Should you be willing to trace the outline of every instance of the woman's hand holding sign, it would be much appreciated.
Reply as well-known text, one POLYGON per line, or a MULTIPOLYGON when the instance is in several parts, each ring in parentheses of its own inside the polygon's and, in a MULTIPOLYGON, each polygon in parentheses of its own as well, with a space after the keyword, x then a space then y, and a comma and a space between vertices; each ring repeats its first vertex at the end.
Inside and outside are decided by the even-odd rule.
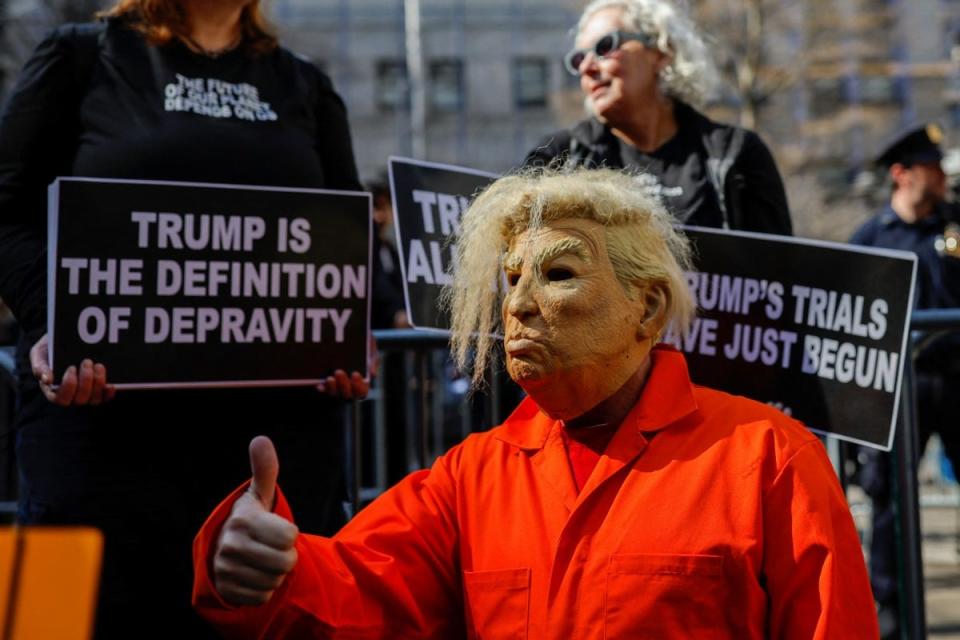
MULTIPOLYGON (((355 371, 349 375, 342 369, 337 369, 333 374, 327 377, 317 385, 317 390, 330 396, 347 400, 355 399, 360 400, 365 398, 368 394, 370 386, 361 373, 355 371)), ((376 341, 372 333, 369 337, 368 357, 370 376, 376 376, 378 372, 380 359, 376 341)))
POLYGON ((83 360, 79 367, 71 366, 67 368, 58 388, 54 389, 53 373, 49 364, 49 346, 48 335, 44 334, 30 350, 30 360, 32 371, 37 380, 44 395, 50 402, 62 406, 98 405, 112 399, 115 394, 115 387, 107 382, 106 366, 88 359, 83 360))
POLYGON ((369 391, 369 383, 365 381, 362 374, 356 371, 349 375, 342 369, 337 369, 333 374, 317 385, 317 390, 332 397, 339 398, 346 400, 357 399, 364 399, 367 395, 369 391))
POLYGON ((229 603, 235 605, 258 605, 267 602, 297 562, 297 552, 294 547, 299 531, 293 523, 272 512, 276 495, 276 483, 279 465, 276 452, 270 438, 259 436, 252 440, 249 447, 252 478, 248 489, 234 504, 230 515, 224 524, 218 539, 213 562, 214 583, 219 594, 229 603))
MULTIPOLYGON (((107 371, 105 365, 94 362, 89 358, 82 361, 79 367, 72 365, 66 369, 59 385, 55 389, 53 374, 49 364, 49 341, 48 334, 44 334, 30 350, 30 361, 33 374, 38 381, 41 391, 50 402, 62 406, 95 406, 112 400, 116 393, 116 388, 107 382, 107 371)), ((327 377, 316 386, 318 390, 332 397, 347 400, 366 398, 370 386, 361 373, 355 372, 349 375, 343 369, 337 369, 333 374, 327 377)), ((371 337, 371 375, 376 375, 379 361, 375 340, 371 337)))

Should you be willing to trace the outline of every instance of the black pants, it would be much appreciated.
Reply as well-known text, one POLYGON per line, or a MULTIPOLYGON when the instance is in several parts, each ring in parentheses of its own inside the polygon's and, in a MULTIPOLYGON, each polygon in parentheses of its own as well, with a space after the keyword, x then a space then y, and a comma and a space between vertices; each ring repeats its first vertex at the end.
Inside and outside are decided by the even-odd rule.
POLYGON ((38 392, 26 390, 17 428, 17 452, 21 483, 18 519, 25 524, 88 525, 103 530, 105 541, 96 638, 124 638, 217 637, 190 608, 192 539, 211 510, 232 490, 250 476, 247 446, 252 436, 262 433, 273 437, 280 460, 280 483, 302 531, 331 535, 343 525, 344 482, 342 470, 343 424, 339 406, 328 401, 313 389, 287 389, 120 392, 114 401, 102 407, 65 409, 51 405, 38 392))

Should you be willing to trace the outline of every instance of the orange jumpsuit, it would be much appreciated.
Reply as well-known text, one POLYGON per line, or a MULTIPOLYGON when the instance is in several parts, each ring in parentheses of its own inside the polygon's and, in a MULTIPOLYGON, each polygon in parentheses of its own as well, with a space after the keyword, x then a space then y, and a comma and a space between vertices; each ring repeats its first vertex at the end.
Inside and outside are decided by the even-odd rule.
MULTIPOLYGON (((361 512, 332 539, 300 534, 297 544, 299 562, 267 605, 231 608, 214 591, 209 568, 216 537, 242 487, 217 508, 195 540, 195 607, 229 637, 458 638, 598 639, 603 638, 792 638, 853 639, 878 637, 875 611, 858 537, 845 500, 821 443, 799 423, 765 405, 691 384, 682 354, 658 347, 643 395, 616 433, 578 495, 557 422, 544 416, 528 398, 504 424, 486 433, 472 435, 426 470, 413 473, 361 512)), ((291 517, 282 496, 276 512, 291 517)))

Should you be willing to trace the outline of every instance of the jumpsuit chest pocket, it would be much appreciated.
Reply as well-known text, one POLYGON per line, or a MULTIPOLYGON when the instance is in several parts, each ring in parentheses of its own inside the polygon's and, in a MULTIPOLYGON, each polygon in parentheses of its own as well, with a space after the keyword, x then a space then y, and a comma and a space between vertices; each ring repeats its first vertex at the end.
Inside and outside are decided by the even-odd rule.
POLYGON ((725 602, 723 592, 723 556, 713 555, 634 554, 616 554, 611 556, 608 568, 604 610, 604 637, 608 639, 623 638, 651 639, 670 638, 695 638, 700 639, 725 638, 725 602))
POLYGON ((470 572, 466 570, 463 575, 467 617, 467 638, 480 640, 497 639, 526 640, 528 631, 530 578, 530 568, 512 569, 470 572))

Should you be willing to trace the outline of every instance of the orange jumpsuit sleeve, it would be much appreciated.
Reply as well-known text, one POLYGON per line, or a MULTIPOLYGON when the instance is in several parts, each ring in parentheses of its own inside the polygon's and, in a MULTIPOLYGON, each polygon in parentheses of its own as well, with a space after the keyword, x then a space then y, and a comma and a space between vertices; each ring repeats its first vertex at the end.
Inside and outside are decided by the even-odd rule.
POLYGON ((803 445, 788 458, 767 490, 764 499, 764 530, 765 542, 764 571, 769 599, 769 638, 799 640, 847 638, 852 639, 879 638, 879 630, 864 560, 849 508, 832 467, 820 442, 815 440, 803 445))
MULTIPOLYGON (((463 600, 459 569, 457 524, 455 514, 456 492, 449 460, 454 451, 439 459, 431 470, 413 473, 364 509, 333 538, 301 534, 296 543, 298 563, 268 603, 257 607, 232 607, 224 602, 214 588, 210 571, 216 540, 233 504, 245 487, 240 488, 218 506, 200 531, 194 543, 195 575, 193 601, 198 612, 229 638, 310 638, 455 637, 463 634, 463 600)), ((289 508, 278 490, 277 513, 292 520, 289 508)))

